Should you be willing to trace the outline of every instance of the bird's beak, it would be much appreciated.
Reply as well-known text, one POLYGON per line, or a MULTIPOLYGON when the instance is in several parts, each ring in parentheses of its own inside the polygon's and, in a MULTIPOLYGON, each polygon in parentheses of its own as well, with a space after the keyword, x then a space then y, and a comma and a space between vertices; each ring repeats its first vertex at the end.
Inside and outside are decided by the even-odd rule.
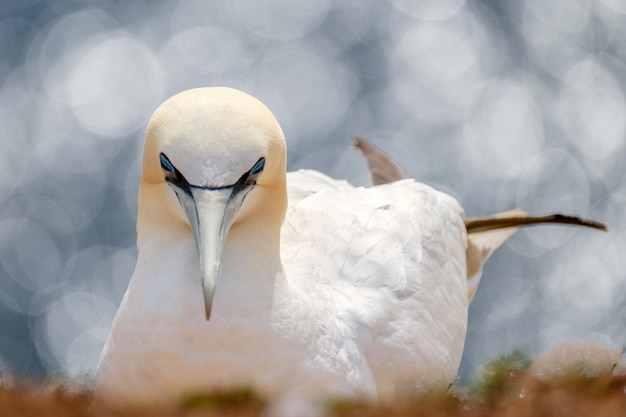
POLYGON ((227 235, 241 202, 233 192, 233 187, 228 187, 216 189, 211 189, 195 187, 190 187, 190 194, 179 195, 179 199, 185 210, 190 225, 193 231, 199 256, 205 305, 206 320, 210 320, 212 303, 217 277, 220 271, 221 258, 227 235))

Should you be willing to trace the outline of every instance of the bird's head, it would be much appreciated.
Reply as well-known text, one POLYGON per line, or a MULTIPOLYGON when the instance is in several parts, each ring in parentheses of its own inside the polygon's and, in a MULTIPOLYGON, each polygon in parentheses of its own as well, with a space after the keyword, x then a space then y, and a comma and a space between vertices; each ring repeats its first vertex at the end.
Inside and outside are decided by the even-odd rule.
POLYGON ((219 274, 222 252, 230 230, 238 224, 257 216, 263 216, 279 223, 284 215, 286 203, 285 180, 286 172, 286 147, 282 130, 268 108, 258 100, 240 91, 228 88, 201 88, 182 92, 165 101, 154 113, 148 125, 143 158, 143 171, 141 187, 157 186, 161 194, 157 203, 165 206, 164 212, 177 218, 171 220, 187 222, 194 236, 199 256, 207 319, 209 320, 216 279, 219 274))

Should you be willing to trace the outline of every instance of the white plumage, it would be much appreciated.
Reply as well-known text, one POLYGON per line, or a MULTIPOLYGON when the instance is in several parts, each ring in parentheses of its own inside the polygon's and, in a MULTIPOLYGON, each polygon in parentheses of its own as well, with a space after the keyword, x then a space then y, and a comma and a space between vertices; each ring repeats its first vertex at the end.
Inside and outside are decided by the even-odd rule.
POLYGON ((466 236, 460 208, 454 199, 423 184, 410 180, 369 188, 355 188, 312 171, 301 171, 288 175, 289 196, 305 193, 294 191, 310 186, 308 196, 290 203, 282 230, 281 253, 287 277, 293 284, 285 295, 300 294, 288 307, 287 323, 302 323, 297 331, 312 349, 311 378, 325 380, 321 388, 332 394, 365 394, 371 398, 381 397, 388 399, 396 393, 405 394, 432 388, 444 388, 455 379, 462 352, 467 319, 468 294, 464 258, 466 236), (326 376, 324 370, 333 370, 326 376))
POLYGON ((304 396, 314 398, 345 396, 387 401, 405 395, 445 387, 455 380, 466 334, 468 304, 479 279, 482 263, 511 233, 487 240, 490 231, 481 232, 485 243, 470 244, 466 260, 467 235, 459 204, 451 197, 411 179, 360 189, 310 170, 286 174, 286 153, 283 133, 269 110, 259 101, 239 91, 222 87, 184 91, 165 102, 153 115, 147 131, 139 199, 137 265, 103 352, 97 378, 97 393, 101 398, 150 403, 174 400, 187 393, 248 384, 264 395, 275 397, 304 396), (466 261, 477 280, 468 295, 466 261))

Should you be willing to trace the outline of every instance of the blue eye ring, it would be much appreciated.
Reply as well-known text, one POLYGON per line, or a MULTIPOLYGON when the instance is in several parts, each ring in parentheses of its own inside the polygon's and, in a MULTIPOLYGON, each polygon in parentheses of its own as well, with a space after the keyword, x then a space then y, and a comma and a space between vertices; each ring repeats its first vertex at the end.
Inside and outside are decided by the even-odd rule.
POLYGON ((161 166, 164 170, 170 173, 175 174, 175 169, 174 167, 167 157, 162 153, 161 153, 159 157, 161 166))
POLYGON ((263 170, 265 162, 265 158, 263 157, 261 157, 250 170, 250 175, 255 175, 259 173, 263 170))

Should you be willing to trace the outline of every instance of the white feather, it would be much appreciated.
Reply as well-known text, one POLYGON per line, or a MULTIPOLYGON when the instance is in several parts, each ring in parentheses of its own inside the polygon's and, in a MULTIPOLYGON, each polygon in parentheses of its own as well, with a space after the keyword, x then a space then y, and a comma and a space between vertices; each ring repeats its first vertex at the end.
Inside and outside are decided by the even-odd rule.
POLYGON ((459 204, 452 197, 410 179, 370 188, 357 188, 314 171, 290 173, 285 185, 284 139, 267 108, 247 95, 227 89, 204 89, 184 93, 169 100, 154 115, 147 134, 138 218, 138 257, 137 266, 104 349, 97 379, 97 396, 122 401, 157 403, 175 400, 190 392, 245 384, 270 397, 360 397, 390 401, 399 396, 444 388, 456 379, 466 334, 468 298, 465 254, 467 238, 459 204), (245 159, 231 166, 249 167, 260 154, 267 158, 265 170, 244 202, 226 238, 210 321, 205 320, 199 262, 194 238, 173 192, 163 181, 157 158, 163 148, 179 158, 172 162, 197 182, 211 185, 213 174, 220 186, 239 176, 239 172, 220 174, 202 168, 214 157, 225 167, 241 153, 245 159), (237 123, 238 134, 226 132, 212 133, 217 129, 228 129, 229 123, 237 123), (186 141, 189 132, 206 137, 186 141), (289 206, 281 205, 288 191, 289 206), (238 141, 233 149, 227 146, 230 141, 238 141))

